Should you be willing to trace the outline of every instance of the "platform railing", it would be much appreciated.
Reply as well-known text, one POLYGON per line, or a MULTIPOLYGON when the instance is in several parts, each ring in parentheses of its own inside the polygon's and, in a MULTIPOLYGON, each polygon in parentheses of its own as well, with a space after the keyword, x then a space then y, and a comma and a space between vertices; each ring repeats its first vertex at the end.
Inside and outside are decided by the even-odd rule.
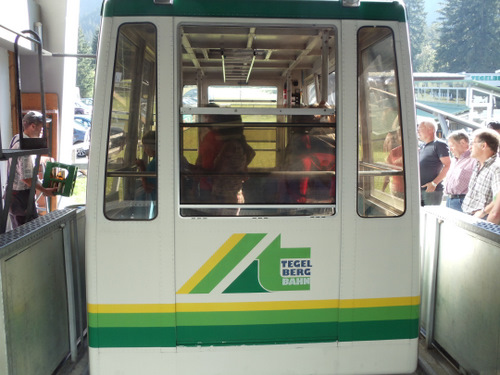
POLYGON ((421 209, 421 258, 422 268, 421 329, 425 336, 428 347, 438 347, 447 354, 463 373, 472 374, 500 374, 500 232, 500 226, 495 225, 448 208, 437 206, 426 206, 421 209))
POLYGON ((78 345, 85 346, 86 323, 86 310, 84 280, 84 208, 69 208, 49 213, 15 229, 0 235, 0 373, 8 375, 15 374, 51 374, 69 355, 74 362, 77 358, 78 345))
POLYGON ((450 123, 454 124, 461 128, 469 129, 474 130, 478 129, 482 127, 481 125, 467 120, 459 117, 452 114, 418 102, 415 103, 416 108, 430 114, 435 117, 438 121, 442 131, 445 138, 449 135, 450 131, 450 123))

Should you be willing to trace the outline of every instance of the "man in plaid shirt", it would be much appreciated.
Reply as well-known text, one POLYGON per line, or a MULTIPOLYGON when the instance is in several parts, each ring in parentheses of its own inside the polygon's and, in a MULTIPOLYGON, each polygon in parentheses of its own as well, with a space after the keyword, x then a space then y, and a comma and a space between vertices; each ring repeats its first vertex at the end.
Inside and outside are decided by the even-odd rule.
POLYGON ((500 192, 500 162, 497 155, 499 144, 499 138, 496 132, 489 129, 480 129, 473 132, 473 138, 471 156, 478 161, 471 177, 467 194, 462 205, 463 212, 479 218, 485 218, 493 206, 493 197, 500 192))

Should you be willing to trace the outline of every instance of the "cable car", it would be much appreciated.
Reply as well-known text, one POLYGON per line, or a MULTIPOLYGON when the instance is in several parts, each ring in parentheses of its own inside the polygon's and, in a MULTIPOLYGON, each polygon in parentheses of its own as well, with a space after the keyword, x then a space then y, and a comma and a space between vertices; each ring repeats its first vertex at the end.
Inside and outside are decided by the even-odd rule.
POLYGON ((106 0, 103 6, 97 65, 86 208, 86 265, 90 374, 366 374, 411 373, 417 365, 419 302, 419 193, 415 115, 407 20, 404 5, 397 1, 257 0, 247 1, 210 0, 106 0))

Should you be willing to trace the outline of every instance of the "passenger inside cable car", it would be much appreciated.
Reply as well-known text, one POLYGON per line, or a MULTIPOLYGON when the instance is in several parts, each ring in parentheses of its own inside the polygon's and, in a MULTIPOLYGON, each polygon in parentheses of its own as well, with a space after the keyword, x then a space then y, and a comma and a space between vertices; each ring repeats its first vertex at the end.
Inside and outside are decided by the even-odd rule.
MULTIPOLYGON (((318 127, 314 126, 321 119, 315 116, 294 116, 293 121, 298 124, 311 124, 312 126, 298 126, 291 129, 291 137, 285 151, 285 170, 310 172, 311 171, 335 171, 335 140, 334 129, 331 127, 318 127)), ((309 202, 320 203, 333 203, 335 195, 335 179, 334 175, 323 174, 318 176, 310 175, 306 173, 302 174, 299 173, 294 176, 288 177, 285 182, 286 189, 283 193, 284 203, 305 203, 309 202)))
MULTIPOLYGON (((151 130, 156 132, 160 140, 178 136, 179 210, 181 216, 238 216, 334 215, 337 196, 336 139, 337 35, 335 27, 318 28, 264 27, 256 29, 251 48, 240 48, 247 40, 247 26, 204 26, 204 32, 188 24, 179 27, 186 38, 179 41, 184 52, 198 44, 205 54, 183 53, 179 71, 181 86, 178 102, 178 127, 173 134, 167 117, 157 117, 156 40, 154 26, 147 24, 127 24, 120 27, 115 69, 110 129, 119 129, 126 143, 119 149, 110 147, 108 151, 105 213, 109 219, 155 219, 159 196, 147 201, 137 199, 136 191, 142 184, 143 178, 159 177, 138 169, 133 165, 141 152, 139 148, 141 136, 151 130), (239 134, 226 134, 225 138, 240 137, 244 148, 254 150, 243 153, 229 165, 222 163, 223 134, 228 124, 237 121, 239 134), (139 52, 145 57, 139 65, 133 57, 139 52), (220 40, 232 40, 231 46, 220 40), (302 140, 302 148, 296 145, 302 140)), ((399 118, 398 83, 395 73, 395 59, 391 29, 364 27, 359 30, 358 181, 359 215, 368 217, 399 216, 404 212, 405 203, 404 186, 388 191, 383 187, 387 177, 404 182, 403 167, 387 161, 382 147, 387 134, 401 129, 401 120, 393 124, 395 118, 399 118)))

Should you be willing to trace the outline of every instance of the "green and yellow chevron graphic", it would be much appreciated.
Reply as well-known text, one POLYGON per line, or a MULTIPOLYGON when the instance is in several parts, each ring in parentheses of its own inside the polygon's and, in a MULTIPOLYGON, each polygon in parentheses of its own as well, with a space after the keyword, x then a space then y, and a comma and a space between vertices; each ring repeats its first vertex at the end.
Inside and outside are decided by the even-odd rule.
MULTIPOLYGON (((257 293, 281 291, 310 290, 310 279, 312 267, 310 258, 311 254, 310 248, 281 248, 281 235, 278 235, 234 281, 225 289, 223 293, 257 293)), ((264 238, 267 234, 257 233, 250 234, 233 234, 177 292, 177 294, 206 294, 212 291, 264 238)))
MULTIPOLYGON (((89 304, 89 345, 95 348, 128 347, 156 347, 234 345, 267 345, 278 344, 411 339, 418 337, 419 296, 385 298, 304 300, 270 301, 191 302, 178 302, 170 304, 89 304)), ((227 286, 222 293, 263 293, 293 290, 309 290, 312 267, 310 248, 282 248, 280 235, 270 241, 263 242, 267 234, 233 234, 176 293, 179 294, 209 294, 225 279, 227 286), (248 267, 240 267, 241 273, 232 273, 246 257, 248 267)))

